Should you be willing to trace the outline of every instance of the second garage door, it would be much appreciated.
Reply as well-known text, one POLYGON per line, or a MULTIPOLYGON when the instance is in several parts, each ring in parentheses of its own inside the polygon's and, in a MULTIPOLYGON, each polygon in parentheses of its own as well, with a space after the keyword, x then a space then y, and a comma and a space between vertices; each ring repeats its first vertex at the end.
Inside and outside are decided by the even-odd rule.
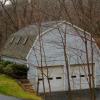
MULTIPOLYGON (((73 90, 84 89, 88 89, 89 87, 89 82, 88 84, 89 79, 89 74, 90 76, 91 78, 92 76, 91 72, 92 73, 91 71, 90 74, 88 72, 88 68, 86 64, 83 65, 71 65, 70 68, 70 78, 71 82, 70 80, 71 86, 72 91, 73 90)), ((90 67, 90 71, 91 69, 91 63, 89 67, 90 67)))

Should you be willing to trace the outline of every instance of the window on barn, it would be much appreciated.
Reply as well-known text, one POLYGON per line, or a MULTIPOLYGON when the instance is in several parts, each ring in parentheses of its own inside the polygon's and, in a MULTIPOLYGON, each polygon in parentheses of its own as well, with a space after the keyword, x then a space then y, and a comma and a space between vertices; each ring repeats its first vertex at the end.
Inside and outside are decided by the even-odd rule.
POLYGON ((62 77, 56 77, 56 79, 62 79, 62 77))
POLYGON ((24 45, 27 43, 28 39, 28 37, 26 37, 23 42, 23 46, 24 45))
POLYGON ((85 77, 85 75, 80 75, 80 77, 85 77))
POLYGON ((48 78, 49 80, 53 80, 53 78, 48 78))
POLYGON ((18 44, 19 44, 19 43, 21 39, 21 37, 17 37, 15 43, 18 44))
POLYGON ((13 36, 10 41, 10 44, 12 44, 15 38, 13 36))
POLYGON ((72 75, 74 76, 71 76, 71 78, 76 78, 76 75, 72 75))
POLYGON ((40 78, 37 80, 41 81, 44 79, 40 78))

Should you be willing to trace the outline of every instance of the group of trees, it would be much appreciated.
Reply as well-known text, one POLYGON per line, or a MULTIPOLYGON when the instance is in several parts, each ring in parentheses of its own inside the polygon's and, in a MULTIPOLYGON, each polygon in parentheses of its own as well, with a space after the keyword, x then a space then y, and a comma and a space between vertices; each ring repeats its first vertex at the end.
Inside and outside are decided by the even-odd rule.
POLYGON ((86 30, 87 30, 92 33, 98 33, 99 35, 100 27, 100 18, 99 20, 100 12, 100 2, 97 0, 41 0, 43 1, 39 0, 1 0, 0 3, 0 44, 1 48, 2 46, 5 42, 9 36, 11 34, 28 25, 33 24, 39 21, 39 16, 42 16, 42 21, 60 20, 66 20, 77 25, 78 25, 86 30), (10 5, 8 5, 4 4, 8 1, 11 2, 10 5), (92 21, 92 25, 91 23, 92 21))

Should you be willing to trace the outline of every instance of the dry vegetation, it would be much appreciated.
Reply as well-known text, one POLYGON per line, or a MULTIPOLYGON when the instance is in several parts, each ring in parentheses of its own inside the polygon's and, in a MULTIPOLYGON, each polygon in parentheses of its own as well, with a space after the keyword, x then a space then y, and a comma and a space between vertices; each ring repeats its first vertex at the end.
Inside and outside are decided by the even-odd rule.
POLYGON ((42 3, 41 0, 29 0, 31 2, 28 2, 28 0, 15 0, 11 0, 12 5, 8 6, 5 6, 5 4, 1 2, 0 3, 0 46, 2 47, 9 36, 9 35, 26 26, 34 23, 38 21, 40 15, 43 17, 42 21, 60 20, 66 20, 70 22, 80 26, 86 30, 90 31, 88 32, 99 34, 100 30, 100 1, 98 0, 42 0, 42 3), (91 22, 91 18, 92 20, 92 25, 91 22))

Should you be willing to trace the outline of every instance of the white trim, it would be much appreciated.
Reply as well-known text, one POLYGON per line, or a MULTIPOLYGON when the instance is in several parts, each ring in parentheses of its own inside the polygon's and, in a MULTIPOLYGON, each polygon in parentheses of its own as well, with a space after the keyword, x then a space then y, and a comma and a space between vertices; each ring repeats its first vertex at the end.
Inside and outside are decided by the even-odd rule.
MULTIPOLYGON (((62 24, 66 21, 63 21, 59 23, 58 24, 53 26, 53 27, 48 29, 40 34, 41 37, 43 35, 50 31, 54 30, 57 26, 62 24)), ((33 47, 34 47, 39 37, 39 35, 38 35, 35 40, 29 52, 26 57, 26 59, 28 59, 33 47)))
POLYGON ((79 27, 71 23, 65 21, 64 23, 65 23, 72 26, 72 27, 77 29, 82 32, 86 31, 84 32, 87 33, 89 36, 90 34, 90 33, 79 27))

